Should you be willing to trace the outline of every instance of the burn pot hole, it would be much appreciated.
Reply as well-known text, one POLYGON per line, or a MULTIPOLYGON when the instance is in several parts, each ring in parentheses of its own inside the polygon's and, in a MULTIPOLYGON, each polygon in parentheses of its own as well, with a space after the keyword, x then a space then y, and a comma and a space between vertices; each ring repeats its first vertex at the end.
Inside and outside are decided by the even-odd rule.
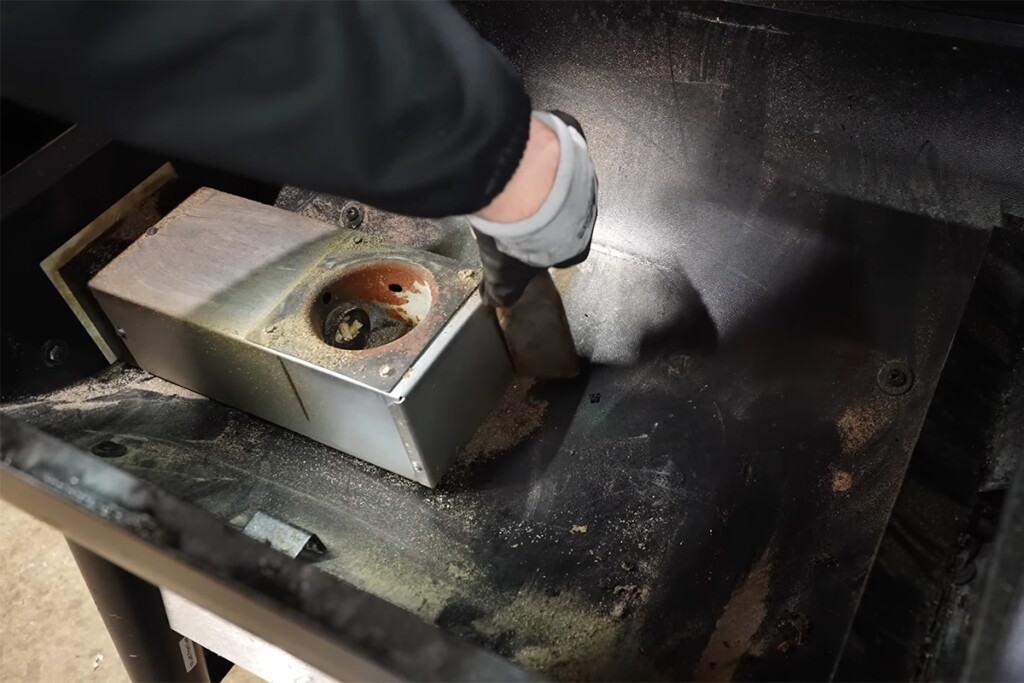
POLYGON ((361 350, 367 347, 372 326, 369 314, 363 308, 349 308, 345 306, 338 306, 329 311, 325 318, 323 333, 325 342, 338 348, 349 350, 361 350))
POLYGON ((427 270, 414 264, 396 261, 384 261, 365 264, 348 269, 327 286, 310 308, 311 322, 318 336, 328 345, 348 351, 356 351, 380 347, 395 342, 416 327, 426 316, 432 304, 434 287, 432 274, 427 270))

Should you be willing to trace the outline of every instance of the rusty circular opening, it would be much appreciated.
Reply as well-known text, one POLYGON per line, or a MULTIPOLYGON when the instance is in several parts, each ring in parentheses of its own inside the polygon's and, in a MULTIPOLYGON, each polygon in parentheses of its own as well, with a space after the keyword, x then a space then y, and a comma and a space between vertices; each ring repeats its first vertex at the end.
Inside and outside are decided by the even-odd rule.
POLYGON ((427 269, 408 263, 396 261, 382 261, 359 265, 345 270, 324 288, 321 293, 311 304, 310 321, 317 334, 329 345, 346 350, 359 350, 376 348, 395 342, 414 328, 425 318, 433 302, 433 293, 436 289, 434 277, 427 269))

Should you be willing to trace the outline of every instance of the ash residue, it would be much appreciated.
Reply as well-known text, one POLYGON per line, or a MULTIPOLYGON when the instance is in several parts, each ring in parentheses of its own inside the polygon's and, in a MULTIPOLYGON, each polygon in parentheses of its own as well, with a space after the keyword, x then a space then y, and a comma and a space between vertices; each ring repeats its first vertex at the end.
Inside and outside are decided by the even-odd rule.
MULTIPOLYGON (((362 204, 364 216, 359 228, 363 233, 398 244, 446 256, 475 267, 479 265, 475 241, 464 218, 458 217, 438 219, 415 218, 392 213, 362 204)), ((286 185, 279 194, 275 206, 331 224, 343 224, 342 213, 351 200, 340 197, 286 185)))
POLYGON ((533 378, 516 378, 505 393, 496 407, 467 444, 462 460, 463 464, 498 453, 506 451, 523 441, 541 427, 548 405, 547 401, 530 396, 530 391, 536 382, 533 378))
MULTIPOLYGON (((451 569, 459 565, 448 564, 450 577, 433 570, 431 562, 421 567, 404 560, 402 555, 384 547, 379 543, 351 543, 332 565, 331 571, 357 587, 373 594, 430 622, 436 621, 438 616, 455 593, 457 585, 466 578, 458 575, 451 569)), ((476 568, 463 569, 467 576, 476 568)))
POLYGON ((492 614, 473 622, 474 629, 489 639, 510 638, 514 660, 527 668, 544 673, 558 680, 592 680, 609 677, 611 669, 615 666, 618 655, 615 645, 619 627, 617 619, 579 596, 569 593, 551 596, 524 590, 509 604, 499 608, 492 614))
POLYGON ((391 325, 393 326, 379 328, 372 331, 367 342, 367 348, 376 348, 393 342, 405 335, 412 328, 404 325, 391 325))
POLYGON ((46 394, 32 397, 24 402, 17 401, 6 404, 4 408, 15 408, 36 403, 48 403, 56 409, 65 410, 85 410, 107 404, 104 400, 132 387, 155 393, 189 399, 205 399, 201 395, 157 377, 141 369, 118 362, 94 378, 89 378, 65 388, 46 394))

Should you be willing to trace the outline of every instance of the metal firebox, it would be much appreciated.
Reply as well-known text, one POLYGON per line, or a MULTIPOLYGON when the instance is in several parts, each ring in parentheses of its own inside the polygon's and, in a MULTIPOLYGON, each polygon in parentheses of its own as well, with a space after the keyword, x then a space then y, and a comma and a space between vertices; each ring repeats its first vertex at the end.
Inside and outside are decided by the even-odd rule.
POLYGON ((140 366, 154 374, 278 424, 422 484, 433 487, 508 384, 513 372, 496 321, 476 292, 481 274, 435 254, 390 244, 373 237, 209 189, 202 188, 99 273, 89 284, 100 304, 140 366))

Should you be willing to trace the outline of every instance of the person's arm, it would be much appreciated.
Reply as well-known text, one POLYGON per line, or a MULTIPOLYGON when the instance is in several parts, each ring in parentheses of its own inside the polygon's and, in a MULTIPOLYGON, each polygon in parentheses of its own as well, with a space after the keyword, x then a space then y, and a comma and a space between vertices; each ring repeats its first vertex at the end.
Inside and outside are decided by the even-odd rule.
POLYGON ((7 1, 0 4, 0 64, 4 96, 68 120, 93 124, 128 142, 251 177, 351 197, 397 213, 428 217, 473 213, 492 204, 519 166, 531 125, 530 102, 514 69, 445 2, 290 2, 60 3, 7 1))

